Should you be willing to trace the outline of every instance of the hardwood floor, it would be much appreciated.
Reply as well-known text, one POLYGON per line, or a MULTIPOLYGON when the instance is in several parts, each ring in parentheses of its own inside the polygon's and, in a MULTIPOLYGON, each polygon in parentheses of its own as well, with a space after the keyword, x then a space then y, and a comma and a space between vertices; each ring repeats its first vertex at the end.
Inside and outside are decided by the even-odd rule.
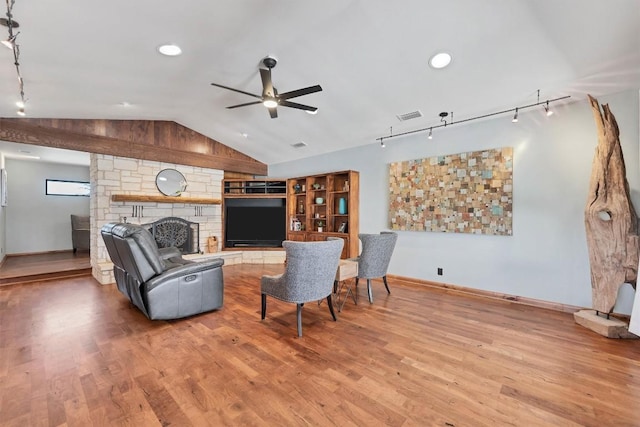
POLYGON ((0 267, 0 286, 9 284, 29 282, 53 278, 70 277, 86 275, 91 274, 90 255, 89 251, 78 251, 74 254, 71 250, 57 252, 27 255, 20 255, 16 256, 8 255, 0 267))
POLYGON ((302 339, 296 336, 296 306, 268 298, 267 319, 260 321, 259 276, 281 272, 281 266, 225 265, 225 305, 221 310, 177 321, 149 321, 112 286, 100 286, 90 276, 0 287, 0 426, 105 426, 335 425, 344 426, 640 426, 640 340, 609 340, 574 323, 570 314, 393 281, 389 283, 393 294, 387 296, 382 282, 374 281, 374 305, 367 303, 366 286, 359 286, 360 304, 348 301, 334 323, 325 304, 304 304, 302 339))

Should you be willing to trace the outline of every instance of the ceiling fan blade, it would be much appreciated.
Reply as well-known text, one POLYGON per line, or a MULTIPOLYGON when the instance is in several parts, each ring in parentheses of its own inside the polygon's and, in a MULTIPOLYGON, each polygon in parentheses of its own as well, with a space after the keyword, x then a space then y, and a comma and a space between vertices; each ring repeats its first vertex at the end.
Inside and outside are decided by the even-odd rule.
POLYGON ((278 117, 277 110, 277 108, 275 107, 271 108, 268 108, 270 115, 272 119, 278 117))
POLYGON ((290 107, 307 111, 315 112, 317 109, 317 107, 313 107, 297 103, 291 102, 292 101, 281 100, 279 103, 280 106, 290 107))
POLYGON ((228 109, 232 109, 236 108, 241 107, 252 105, 260 104, 263 102, 261 101, 255 101, 253 102, 246 103, 225 107, 228 109))
POLYGON ((271 69, 267 69, 259 68, 263 87, 262 97, 274 97, 275 95, 271 77, 271 69))
POLYGON ((253 94, 237 89, 236 89, 226 86, 214 83, 211 83, 211 85, 215 86, 229 90, 247 95, 257 98, 262 99, 262 97, 257 95, 253 94))
POLYGON ((278 97, 280 100, 284 100, 305 95, 317 92, 322 91, 321 85, 317 85, 309 87, 292 91, 279 94, 278 97))

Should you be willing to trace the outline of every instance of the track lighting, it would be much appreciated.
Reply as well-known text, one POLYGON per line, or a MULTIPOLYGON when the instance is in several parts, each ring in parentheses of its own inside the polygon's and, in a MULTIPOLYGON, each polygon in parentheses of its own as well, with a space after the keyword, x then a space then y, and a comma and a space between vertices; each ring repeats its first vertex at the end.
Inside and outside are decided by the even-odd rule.
POLYGON ((6 47, 11 50, 13 50, 15 45, 16 39, 19 33, 18 31, 18 33, 12 36, 5 40, 2 40, 1 43, 6 47))
POLYGON ((20 109, 16 112, 20 116, 25 116, 25 105, 24 82, 21 75, 19 59, 20 55, 20 49, 17 43, 17 37, 21 32, 17 32, 14 36, 13 29, 19 27, 19 23, 13 19, 12 11, 15 1, 16 0, 6 1, 7 9, 6 18, 0 18, 0 25, 6 26, 8 29, 8 39, 0 41, 2 44, 13 52, 13 63, 16 69, 19 87, 20 100, 19 100, 17 105, 20 109))
POLYGON ((384 148, 383 140, 420 132, 429 131, 427 139, 432 139, 432 132, 434 128, 437 128, 450 126, 457 124, 504 114, 508 113, 515 112, 512 122, 516 123, 518 120, 519 111, 525 109, 541 105, 542 104, 547 116, 553 115, 553 111, 549 107, 550 103, 570 98, 569 95, 547 100, 543 102, 540 102, 539 97, 539 89, 538 92, 538 102, 509 109, 498 111, 491 113, 455 121, 454 120, 453 112, 450 113, 444 112, 439 113, 440 123, 434 126, 403 132, 394 135, 391 128, 390 135, 377 138, 381 143, 384 148))
POLYGON ((385 148, 386 146, 384 142, 384 141, 381 140, 380 142, 381 148, 385 148))

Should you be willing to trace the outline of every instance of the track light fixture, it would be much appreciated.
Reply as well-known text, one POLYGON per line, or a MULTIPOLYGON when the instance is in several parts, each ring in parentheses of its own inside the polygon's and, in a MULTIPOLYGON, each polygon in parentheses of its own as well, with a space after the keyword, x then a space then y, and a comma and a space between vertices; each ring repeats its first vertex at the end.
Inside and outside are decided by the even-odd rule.
POLYGON ((441 124, 424 128, 404 132, 396 134, 395 135, 391 133, 387 136, 378 137, 376 140, 380 141, 382 145, 384 140, 416 133, 420 132, 429 131, 428 139, 432 139, 433 129, 450 126, 471 121, 508 113, 515 112, 512 121, 517 123, 519 113, 521 110, 542 105, 547 116, 553 115, 553 113, 548 104, 570 98, 569 95, 547 100, 543 102, 540 102, 539 97, 539 89, 538 92, 538 102, 531 104, 520 106, 505 110, 498 111, 491 113, 455 121, 453 118, 453 112, 450 113, 444 112, 439 113, 440 120, 441 124), (445 120, 450 117, 450 121, 445 120))
POLYGON ((16 0, 6 0, 7 9, 6 18, 0 18, 0 25, 7 26, 9 38, 1 42, 3 45, 12 50, 14 59, 14 63, 16 70, 18 79, 20 99, 18 106, 19 108, 16 113, 20 116, 26 116, 25 107, 26 101, 24 91, 24 82, 21 75, 19 59, 20 53, 19 45, 17 43, 17 38, 19 32, 14 35, 13 29, 19 27, 19 23, 13 19, 12 11, 15 1, 16 0))
POLYGON ((1 41, 2 44, 9 49, 13 50, 17 36, 18 36, 19 32, 18 33, 14 35, 9 37, 8 39, 4 40, 1 41))
POLYGON ((546 105, 544 105, 544 109, 547 117, 548 117, 554 114, 552 110, 550 109, 549 104, 549 100, 548 102, 547 100, 546 105))
POLYGON ((386 146, 384 142, 384 141, 381 140, 380 142, 381 148, 386 148, 386 146))

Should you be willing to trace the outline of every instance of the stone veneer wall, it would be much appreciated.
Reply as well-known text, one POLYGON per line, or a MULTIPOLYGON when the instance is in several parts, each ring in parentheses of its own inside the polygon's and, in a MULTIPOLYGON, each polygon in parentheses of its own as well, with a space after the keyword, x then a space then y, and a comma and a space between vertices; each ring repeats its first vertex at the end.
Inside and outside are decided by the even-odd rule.
POLYGON ((90 165, 91 196, 90 205, 91 227, 91 263, 94 277, 102 284, 113 283, 112 265, 99 232, 100 228, 107 222, 122 222, 125 216, 130 223, 148 223, 164 217, 174 216, 200 223, 200 249, 206 252, 208 236, 216 236, 221 241, 222 220, 221 205, 196 205, 187 203, 111 202, 111 194, 150 195, 161 195, 157 189, 155 182, 156 175, 160 170, 170 168, 180 171, 186 178, 188 185, 183 195, 187 197, 203 197, 221 199, 221 182, 225 173, 220 170, 97 154, 90 154, 90 165), (143 217, 132 217, 134 205, 143 206, 143 217))

